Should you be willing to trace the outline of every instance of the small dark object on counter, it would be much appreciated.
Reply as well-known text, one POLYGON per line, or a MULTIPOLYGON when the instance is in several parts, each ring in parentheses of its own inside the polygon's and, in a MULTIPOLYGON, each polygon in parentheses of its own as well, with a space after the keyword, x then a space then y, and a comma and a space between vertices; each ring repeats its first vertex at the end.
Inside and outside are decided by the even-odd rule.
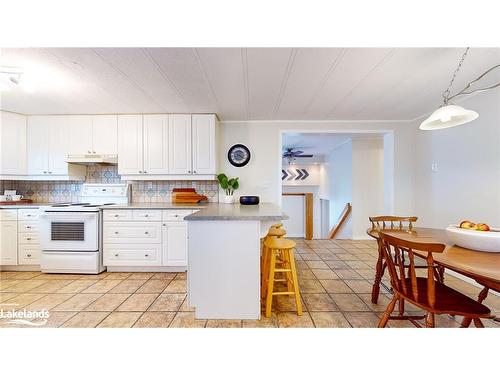
POLYGON ((258 205, 260 200, 258 196, 241 196, 240 199, 240 204, 243 205, 258 205))

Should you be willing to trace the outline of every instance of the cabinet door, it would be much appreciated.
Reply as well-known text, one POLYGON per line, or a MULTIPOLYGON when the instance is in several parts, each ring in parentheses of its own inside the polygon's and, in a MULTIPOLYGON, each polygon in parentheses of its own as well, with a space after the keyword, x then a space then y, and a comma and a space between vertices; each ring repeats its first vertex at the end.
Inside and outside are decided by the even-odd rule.
POLYGON ((0 221, 0 265, 17 265, 17 221, 0 221))
POLYGON ((191 115, 169 115, 169 168, 170 174, 192 174, 191 130, 191 115))
POLYGON ((118 174, 142 174, 143 170, 143 120, 142 115, 120 115, 118 118, 118 174))
POLYGON ((92 129, 92 145, 93 143, 92 151, 94 154, 107 155, 116 155, 118 152, 117 115, 97 115, 92 117, 93 126, 92 129))
POLYGON ((81 116, 68 116, 68 119, 70 130, 69 138, 70 142, 68 153, 68 155, 83 155, 92 153, 92 116, 83 115, 81 116))
POLYGON ((168 222, 163 224, 163 238, 162 261, 162 265, 167 266, 187 266, 187 249, 188 245, 187 234, 187 223, 168 222))
POLYGON ((47 116, 50 118, 49 129, 49 139, 48 144, 49 148, 48 153, 48 158, 49 174, 54 175, 68 175, 68 165, 66 161, 69 149, 69 144, 68 140, 70 135, 69 116, 47 116))
POLYGON ((50 120, 48 116, 29 116, 27 123, 27 167, 29 175, 42 175, 47 174, 49 169, 48 162, 49 136, 49 128, 50 120))
POLYGON ((168 134, 169 135, 168 115, 144 115, 144 125, 143 129, 144 145, 144 171, 148 174, 169 174, 168 134))
POLYGON ((215 115, 192 115, 192 136, 193 158, 193 174, 216 174, 216 140, 215 115))
POLYGON ((14 114, 13 113, 1 112, 0 123, 0 174, 18 175, 22 175, 26 174, 26 116, 14 114))

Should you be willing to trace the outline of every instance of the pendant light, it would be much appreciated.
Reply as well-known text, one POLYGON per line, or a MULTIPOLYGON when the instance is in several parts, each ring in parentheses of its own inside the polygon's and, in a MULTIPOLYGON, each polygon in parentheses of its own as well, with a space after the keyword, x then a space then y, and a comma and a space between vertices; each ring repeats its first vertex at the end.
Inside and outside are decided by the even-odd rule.
POLYGON ((500 82, 497 83, 488 87, 468 91, 472 86, 490 72, 500 66, 499 64, 489 69, 477 78, 467 84, 467 86, 455 95, 450 96, 450 90, 459 71, 466 57, 469 50, 469 46, 465 51, 457 67, 447 88, 443 93, 443 105, 435 111, 424 121, 420 125, 419 129, 424 130, 434 130, 452 127, 464 124, 472 121, 478 118, 479 114, 477 112, 463 108, 450 102, 452 99, 462 95, 469 95, 476 92, 481 92, 500 86, 500 82))

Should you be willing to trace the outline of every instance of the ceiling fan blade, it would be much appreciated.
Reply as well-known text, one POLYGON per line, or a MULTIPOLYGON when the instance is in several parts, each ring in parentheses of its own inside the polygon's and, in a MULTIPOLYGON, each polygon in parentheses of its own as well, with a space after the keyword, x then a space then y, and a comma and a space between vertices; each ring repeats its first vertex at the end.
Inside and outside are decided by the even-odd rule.
POLYGON ((297 155, 297 154, 301 154, 305 152, 304 151, 298 150, 294 151, 292 151, 293 153, 297 155))
POLYGON ((305 154, 301 155, 297 155, 294 157, 314 157, 314 155, 308 154, 305 154))

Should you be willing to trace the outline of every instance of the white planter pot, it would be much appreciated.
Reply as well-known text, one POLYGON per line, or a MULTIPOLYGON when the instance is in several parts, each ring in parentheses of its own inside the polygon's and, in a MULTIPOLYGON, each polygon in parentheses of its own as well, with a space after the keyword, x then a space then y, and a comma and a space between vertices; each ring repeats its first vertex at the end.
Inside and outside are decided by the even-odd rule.
POLYGON ((233 204, 234 202, 234 196, 230 195, 232 196, 225 195, 227 196, 224 196, 224 203, 229 204, 233 204))

